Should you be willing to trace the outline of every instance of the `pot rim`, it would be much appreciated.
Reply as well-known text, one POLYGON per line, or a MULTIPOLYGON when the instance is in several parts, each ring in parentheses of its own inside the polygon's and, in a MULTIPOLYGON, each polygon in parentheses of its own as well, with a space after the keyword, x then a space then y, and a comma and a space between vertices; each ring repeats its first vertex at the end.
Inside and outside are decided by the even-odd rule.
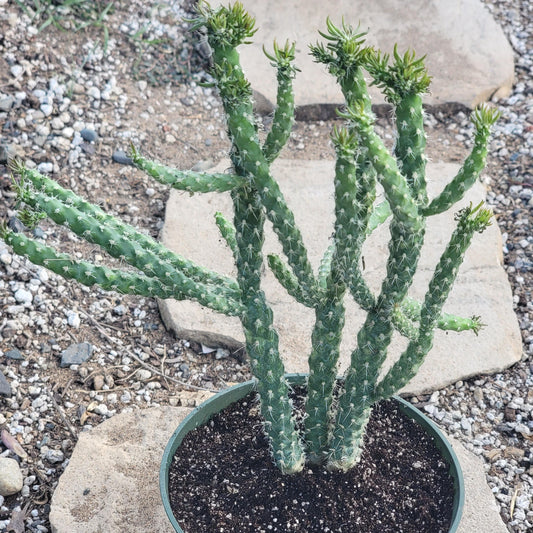
MULTIPOLYGON (((185 533, 179 525, 171 509, 168 485, 168 476, 171 463, 177 449, 186 435, 194 429, 208 422, 212 416, 245 396, 255 388, 256 380, 250 380, 232 386, 222 390, 192 410, 177 427, 170 438, 165 448, 160 467, 159 478, 160 493, 165 511, 176 533, 185 533)), ((464 506, 465 492, 463 473, 458 459, 451 445, 438 426, 413 405, 397 395, 391 397, 399 404, 400 410, 422 427, 429 435, 433 437, 434 443, 449 467, 449 473, 453 479, 454 493, 452 520, 448 533, 456 533, 459 527, 464 506)), ((308 374, 302 373, 288 373, 285 377, 294 384, 304 384, 308 374)))

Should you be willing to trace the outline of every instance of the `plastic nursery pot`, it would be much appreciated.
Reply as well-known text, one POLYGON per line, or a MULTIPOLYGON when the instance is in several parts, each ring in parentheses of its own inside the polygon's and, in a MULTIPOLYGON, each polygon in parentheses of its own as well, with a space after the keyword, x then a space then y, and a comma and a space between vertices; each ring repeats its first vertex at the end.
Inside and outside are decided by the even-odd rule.
MULTIPOLYGON (((254 381, 249 381, 221 391, 197 407, 185 418, 172 435, 165 449, 160 469, 160 490, 163 503, 166 513, 173 527, 177 533, 187 533, 180 526, 171 509, 168 484, 170 467, 176 451, 187 434, 196 428, 207 423, 211 417, 235 402, 243 398, 254 389, 254 381)), ((462 471, 457 456, 443 434, 433 422, 408 402, 395 395, 394 399, 403 413, 417 423, 433 440, 442 457, 449 467, 449 472, 454 482, 454 494, 452 520, 448 533, 455 533, 458 529, 463 509, 465 492, 462 471)), ((287 374, 288 381, 294 385, 306 385, 307 374, 287 374)))

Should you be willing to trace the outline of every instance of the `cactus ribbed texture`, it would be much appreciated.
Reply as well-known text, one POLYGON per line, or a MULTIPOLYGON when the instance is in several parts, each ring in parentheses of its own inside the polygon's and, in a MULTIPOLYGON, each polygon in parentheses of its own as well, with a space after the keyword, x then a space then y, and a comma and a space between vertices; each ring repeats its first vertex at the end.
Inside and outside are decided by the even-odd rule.
POLYGON ((288 140, 291 132, 294 121, 294 97, 292 87, 292 81, 297 70, 294 66, 295 52, 295 44, 290 45, 288 41, 282 49, 274 41, 274 54, 270 55, 264 50, 265 55, 272 61, 272 65, 277 68, 277 79, 278 83, 277 104, 273 119, 272 127, 267 136, 263 146, 263 153, 266 159, 269 163, 276 159, 281 150, 288 140))
POLYGON ((457 215, 458 225, 433 274, 420 314, 420 326, 417 337, 412 339, 405 351, 383 379, 377 386, 374 393, 374 401, 388 397, 401 388, 415 375, 425 356, 432 346, 434 329, 443 306, 448 296, 465 253, 471 242, 473 235, 476 231, 481 232, 490 224, 491 213, 479 205, 474 208, 468 206, 457 215))
POLYGON ((259 127, 253 114, 252 91, 241 67, 237 47, 248 42, 255 32, 255 21, 240 4, 214 8, 200 0, 192 27, 205 28, 212 51, 212 74, 226 114, 233 172, 221 173, 182 171, 150 160, 131 147, 132 163, 161 183, 192 193, 229 193, 233 202, 233 221, 217 213, 214 221, 233 255, 237 269, 236 279, 213 272, 167 249, 153 239, 20 163, 13 163, 22 221, 32 226, 45 216, 129 265, 134 269, 112 268, 72 257, 1 225, 0 234, 15 252, 69 279, 123 293, 164 298, 191 299, 219 312, 240 318, 261 403, 261 411, 274 462, 285 475, 301 471, 305 463, 325 463, 329 469, 348 470, 358 461, 370 412, 374 403, 395 393, 415 375, 432 345, 435 328, 453 331, 470 330, 477 334, 482 326, 479 317, 463 318, 441 313, 473 234, 489 225, 490 213, 480 205, 462 210, 457 216, 457 227, 437 266, 422 303, 408 297, 424 240, 426 218, 451 208, 477 179, 485 163, 490 128, 499 115, 487 107, 478 108, 472 115, 475 131, 474 147, 458 173, 436 198, 427 198, 424 117, 421 98, 431 83, 423 61, 410 50, 401 55, 395 46, 392 57, 364 44, 365 34, 343 22, 338 28, 328 17, 322 37, 327 41, 310 46, 311 54, 337 78, 347 104, 338 114, 345 124, 334 128, 332 139, 336 154, 335 177, 335 220, 332 239, 315 274, 311 266, 300 231, 270 168, 289 139, 294 119, 295 44, 287 43, 265 54, 277 71, 278 88, 276 109, 264 142, 260 142, 259 127), (283 256, 268 255, 268 265, 284 289, 301 304, 314 310, 315 322, 312 332, 303 433, 297 429, 271 309, 262 288, 264 225, 268 219, 283 249, 283 256), (386 271, 379 294, 374 295, 364 279, 361 253, 363 244, 374 229, 389 218, 390 238, 386 271), (394 108, 397 134, 395 148, 390 152, 376 133, 365 76, 366 71, 394 108), (345 298, 351 298, 367 313, 347 370, 336 386, 337 364, 345 320, 345 298), (383 377, 383 367, 394 331, 408 338, 408 346, 383 377), (383 187, 386 200, 375 206, 377 183, 383 187))
POLYGON ((243 184, 243 180, 238 176, 232 174, 218 173, 203 173, 191 171, 181 171, 149 160, 144 157, 132 146, 130 150, 130 154, 134 165, 141 170, 152 177, 161 184, 168 185, 175 189, 195 193, 223 192, 230 191, 243 184))
POLYGON ((261 289, 261 276, 264 215, 257 192, 250 187, 242 187, 232 193, 234 205, 236 232, 238 281, 243 295, 242 302, 245 308, 242 321, 246 339, 246 344, 261 400, 261 411, 265 421, 265 429, 270 438, 274 460, 284 473, 293 473, 299 471, 303 466, 305 459, 294 424, 292 413, 292 405, 288 396, 288 386, 284 377, 284 369, 279 352, 277 333, 273 326, 273 314, 266 302, 265 296, 261 289))

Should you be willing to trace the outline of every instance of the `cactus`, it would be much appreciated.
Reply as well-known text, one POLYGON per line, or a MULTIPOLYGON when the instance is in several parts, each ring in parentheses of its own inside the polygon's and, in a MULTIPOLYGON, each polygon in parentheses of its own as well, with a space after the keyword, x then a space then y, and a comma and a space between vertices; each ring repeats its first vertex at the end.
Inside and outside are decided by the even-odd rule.
POLYGON ((334 128, 331 139, 335 150, 335 222, 332 239, 315 274, 311 266, 303 239, 270 167, 289 138, 294 118, 295 45, 289 42, 264 53, 276 69, 278 82, 277 103, 270 131, 261 143, 253 111, 252 91, 241 67, 237 47, 255 35, 255 22, 239 4, 215 9, 201 0, 192 27, 205 29, 213 54, 212 74, 226 113, 233 171, 229 173, 202 173, 178 170, 147 159, 133 146, 130 153, 135 166, 163 184, 192 193, 230 192, 234 209, 233 221, 217 212, 216 223, 234 257, 237 271, 235 279, 210 271, 177 254, 47 178, 17 162, 12 165, 23 221, 30 226, 46 216, 130 265, 132 269, 108 268, 72 258, 2 225, 0 235, 19 254, 67 278, 117 292, 180 299, 192 299, 220 313, 241 318, 248 352, 260 397, 265 430, 275 463, 285 475, 301 471, 305 464, 324 464, 331 470, 348 470, 358 461, 372 405, 398 391, 415 375, 432 345, 434 329, 478 332, 482 326, 479 317, 461 318, 441 312, 473 234, 484 230, 490 222, 490 212, 481 205, 464 209, 457 214, 457 226, 432 276, 423 303, 407 297, 424 240, 426 218, 451 208, 476 181, 485 163, 490 128, 499 115, 485 106, 474 111, 475 146, 458 173, 439 195, 429 200, 426 188, 424 116, 421 99, 431 83, 422 59, 410 51, 388 55, 364 44, 365 34, 343 22, 337 27, 329 18, 321 35, 327 42, 310 46, 311 55, 336 77, 347 104, 338 114, 343 124, 334 128), (271 309, 262 289, 264 222, 270 220, 283 251, 283 256, 270 255, 265 259, 278 281, 294 299, 315 312, 303 431, 296 427, 271 309), (362 244, 377 226, 390 218, 388 269, 379 294, 372 294, 360 269, 362 244), (391 154, 375 132, 365 70, 393 106, 398 139, 391 154), (337 364, 344 325, 346 298, 352 298, 368 314, 357 335, 357 347, 352 353, 349 367, 336 386, 337 364), (394 330, 408 339, 408 346, 388 372, 381 372, 394 330), (386 200, 376 205, 376 184, 383 186, 386 200))

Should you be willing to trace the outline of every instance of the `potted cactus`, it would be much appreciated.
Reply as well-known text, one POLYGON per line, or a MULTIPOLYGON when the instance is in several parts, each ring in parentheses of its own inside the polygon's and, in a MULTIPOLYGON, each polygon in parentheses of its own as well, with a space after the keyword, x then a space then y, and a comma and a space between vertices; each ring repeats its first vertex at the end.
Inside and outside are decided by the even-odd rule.
MULTIPOLYGON (((433 274, 423 303, 407 297, 423 244, 426 218, 450 209, 478 177, 485 164, 490 129, 498 113, 483 106, 471 115, 475 128, 474 147, 458 173, 440 194, 430 200, 426 191, 422 96, 431 83, 422 59, 409 52, 389 56, 364 44, 364 34, 343 23, 337 27, 328 19, 326 32, 320 33, 327 43, 310 46, 312 55, 336 77, 347 103, 338 113, 344 124, 335 127, 331 137, 335 150, 335 221, 332 244, 325 252, 318 273, 312 270, 302 238, 270 167, 289 138, 294 118, 293 79, 298 69, 294 66, 295 44, 274 45, 272 53, 265 53, 277 70, 278 87, 277 104, 270 131, 261 143, 252 105, 252 91, 240 65, 237 47, 255 34, 255 22, 239 4, 215 9, 200 1, 193 27, 205 29, 212 52, 212 75, 224 106, 231 146, 232 173, 182 171, 148 160, 133 146, 130 154, 135 165, 163 184, 192 193, 230 192, 235 212, 232 222, 217 214, 218 229, 235 256, 236 280, 206 269, 181 256, 19 162, 12 163, 19 200, 25 206, 18 215, 28 227, 46 216, 135 268, 128 270, 96 265, 59 252, 4 225, 0 234, 16 253, 67 278, 117 292, 162 298, 191 299, 218 312, 241 318, 254 380, 242 389, 229 391, 220 402, 210 399, 206 411, 199 410, 188 417, 167 446, 161 480, 164 497, 168 499, 168 471, 173 455, 186 434, 214 414, 254 389, 260 400, 261 421, 273 464, 283 476, 293 479, 309 468, 321 468, 338 475, 352 471, 360 461, 373 406, 395 395, 416 373, 432 345, 434 329, 479 331, 479 317, 463 318, 442 314, 442 309, 474 232, 482 232, 490 223, 490 212, 481 205, 461 209, 456 216, 457 226, 433 274), (286 375, 278 347, 278 335, 273 326, 273 315, 262 288, 264 221, 269 220, 281 244, 284 256, 268 255, 267 262, 280 284, 300 303, 316 311, 308 376, 295 378, 286 375), (362 245, 369 233, 389 218, 390 238, 386 277, 377 296, 366 284, 360 264, 362 245), (397 140, 392 154, 375 132, 365 70, 391 103, 396 116, 397 140), (344 322, 344 300, 351 297, 368 314, 357 335, 357 345, 346 373, 338 379, 337 365, 344 322), (407 347, 390 369, 382 371, 394 330, 408 339, 407 347), (293 383, 304 384, 303 415, 297 423, 291 393, 293 383), (387 200, 376 205, 376 184, 382 185, 387 200)), ((430 429, 448 464, 454 457, 436 429, 430 429)), ((446 532, 457 530, 460 496, 446 532)), ((167 511, 176 531, 182 531, 165 499, 167 511)), ((410 414, 423 425, 430 426, 420 415, 410 414)), ((329 531, 360 531, 350 526, 329 531)), ((456 485, 460 486, 460 474, 456 472, 456 485)))

